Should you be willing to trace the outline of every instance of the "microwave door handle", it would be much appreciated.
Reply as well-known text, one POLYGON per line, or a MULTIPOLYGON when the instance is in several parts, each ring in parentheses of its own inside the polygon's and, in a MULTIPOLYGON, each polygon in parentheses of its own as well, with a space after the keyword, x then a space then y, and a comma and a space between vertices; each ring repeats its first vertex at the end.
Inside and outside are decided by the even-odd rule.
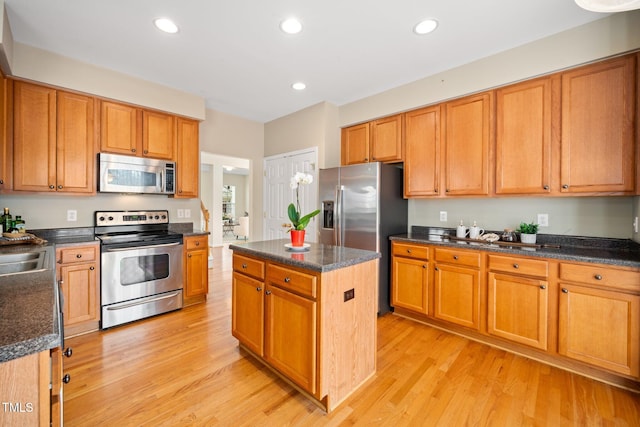
POLYGON ((160 176, 159 185, 157 186, 159 191, 162 193, 166 192, 165 191, 165 184, 163 174, 163 169, 160 169, 159 176, 160 176))

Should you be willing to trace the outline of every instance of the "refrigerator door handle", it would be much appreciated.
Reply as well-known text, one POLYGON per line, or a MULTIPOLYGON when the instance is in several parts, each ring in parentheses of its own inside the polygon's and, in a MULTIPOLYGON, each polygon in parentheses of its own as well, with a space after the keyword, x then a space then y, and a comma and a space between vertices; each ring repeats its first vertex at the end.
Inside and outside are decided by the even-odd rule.
POLYGON ((342 228, 343 230, 342 217, 342 202, 343 192, 344 186, 340 185, 336 185, 335 190, 335 199, 336 201, 334 215, 335 224, 334 229, 334 241, 337 246, 342 246, 342 239, 343 235, 342 228))

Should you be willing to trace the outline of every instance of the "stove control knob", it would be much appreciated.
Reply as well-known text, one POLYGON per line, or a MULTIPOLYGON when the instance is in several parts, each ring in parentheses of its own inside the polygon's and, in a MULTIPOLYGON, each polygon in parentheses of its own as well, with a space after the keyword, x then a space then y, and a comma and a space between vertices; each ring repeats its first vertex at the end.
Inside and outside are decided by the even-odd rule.
POLYGON ((108 219, 109 221, 113 221, 114 219, 114 217, 113 216, 109 216, 108 219))
POLYGON ((155 215, 155 219, 158 220, 159 219, 159 215, 155 215))
POLYGON ((106 219, 105 218, 104 216, 100 216, 99 219, 100 222, 102 222, 106 219))

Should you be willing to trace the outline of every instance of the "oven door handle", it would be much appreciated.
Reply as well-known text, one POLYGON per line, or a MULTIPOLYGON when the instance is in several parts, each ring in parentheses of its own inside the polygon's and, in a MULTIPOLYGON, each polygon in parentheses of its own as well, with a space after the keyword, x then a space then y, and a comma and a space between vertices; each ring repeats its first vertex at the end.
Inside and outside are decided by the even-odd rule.
POLYGON ((105 309, 112 311, 124 309, 132 307, 162 300, 175 297, 175 296, 179 295, 179 292, 174 292, 174 293, 161 296, 149 299, 141 300, 133 302, 126 304, 120 304, 116 306, 109 306, 105 309))
POLYGON ((103 245, 103 249, 108 252, 128 251, 133 250, 147 249, 163 247, 177 246, 183 244, 179 242, 174 242, 176 243, 160 244, 152 245, 138 246, 134 246, 123 248, 114 248, 104 247, 103 245))

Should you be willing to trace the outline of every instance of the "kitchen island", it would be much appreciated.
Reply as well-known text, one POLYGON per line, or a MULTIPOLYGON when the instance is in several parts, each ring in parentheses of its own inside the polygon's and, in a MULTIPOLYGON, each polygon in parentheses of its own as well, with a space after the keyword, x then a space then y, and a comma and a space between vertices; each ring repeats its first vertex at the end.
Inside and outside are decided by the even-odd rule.
POLYGON ((379 253, 370 251, 311 243, 302 251, 292 251, 286 247, 287 239, 229 245, 233 253, 232 333, 239 341, 240 347, 263 363, 290 384, 328 412, 332 410, 376 373, 376 332, 379 253))

